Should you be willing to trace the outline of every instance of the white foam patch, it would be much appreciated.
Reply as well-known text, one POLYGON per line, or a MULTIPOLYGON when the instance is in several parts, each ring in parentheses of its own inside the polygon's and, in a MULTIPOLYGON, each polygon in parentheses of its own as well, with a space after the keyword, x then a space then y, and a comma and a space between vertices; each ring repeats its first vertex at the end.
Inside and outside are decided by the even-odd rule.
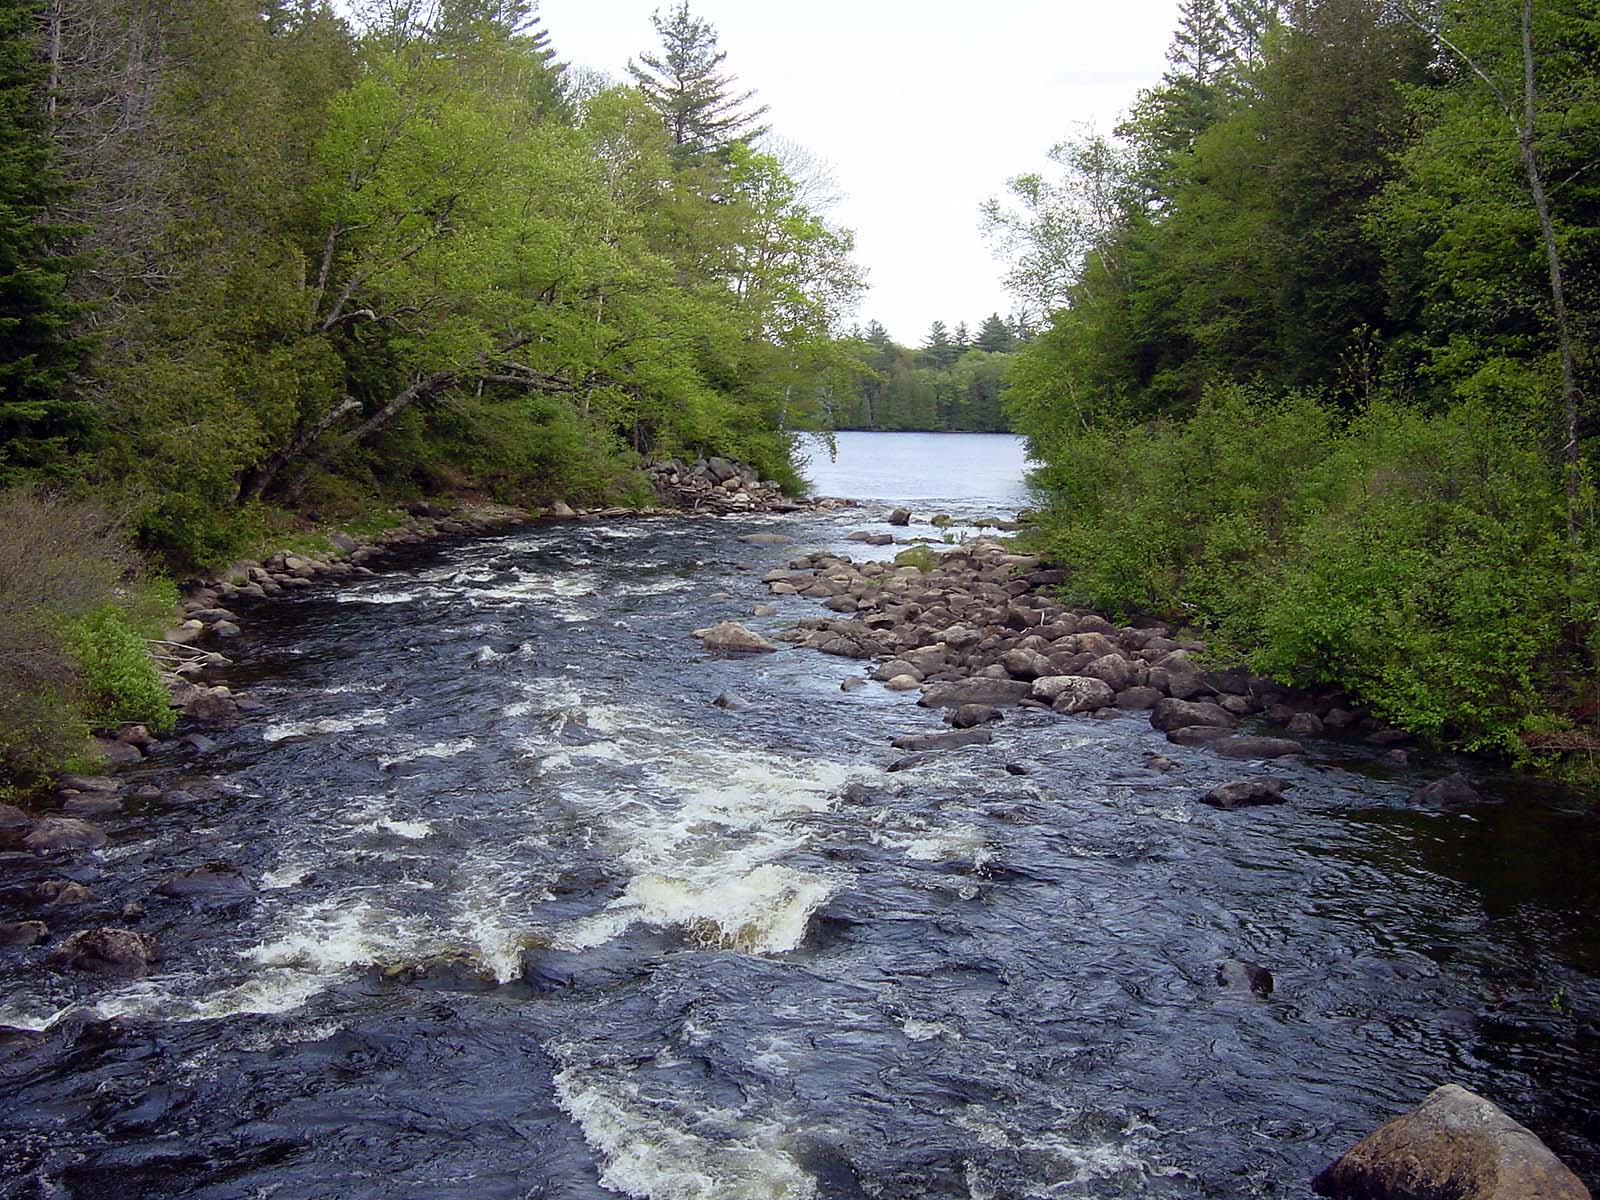
POLYGON ((355 730, 386 724, 393 710, 374 708, 344 717, 331 717, 270 725, 262 732, 263 742, 274 743, 291 737, 350 732, 355 730))
POLYGON ((835 892, 833 881, 780 866, 767 864, 741 876, 702 882, 651 874, 634 877, 623 894, 596 915, 573 924, 556 942, 564 948, 580 950, 600 945, 639 922, 683 929, 694 943, 706 948, 761 954, 781 953, 797 948, 803 939, 812 914, 835 892))
POLYGON ((467 736, 461 738, 435 743, 406 751, 396 755, 380 757, 378 761, 381 768, 388 769, 396 765, 423 759, 442 759, 454 757, 476 748, 478 744, 474 738, 467 736))
POLYGON ((341 590, 333 593, 333 599, 339 603, 361 603, 381 605, 391 605, 411 603, 417 599, 421 593, 416 591, 396 590, 378 590, 372 591, 350 590, 341 590))
POLYGON ((816 1182, 777 1143, 783 1132, 773 1124, 743 1120, 728 1111, 696 1110, 695 1124, 712 1126, 713 1137, 698 1136, 669 1108, 656 1099, 642 1096, 638 1085, 626 1077, 596 1079, 570 1067, 554 1076, 558 1104, 578 1125, 587 1143, 604 1158, 601 1186, 640 1200, 811 1200, 816 1194, 816 1182))

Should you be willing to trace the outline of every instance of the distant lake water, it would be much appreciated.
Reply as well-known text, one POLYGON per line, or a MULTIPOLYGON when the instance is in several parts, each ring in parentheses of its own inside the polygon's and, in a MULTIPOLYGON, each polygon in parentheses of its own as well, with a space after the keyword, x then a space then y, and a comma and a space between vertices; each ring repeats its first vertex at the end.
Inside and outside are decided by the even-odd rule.
POLYGON ((817 494, 894 503, 953 512, 1011 510, 1026 506, 1030 498, 1025 476, 1029 466, 1023 438, 1017 435, 969 433, 845 432, 836 435, 837 453, 831 460, 826 446, 819 438, 808 441, 810 459, 802 471, 817 494))

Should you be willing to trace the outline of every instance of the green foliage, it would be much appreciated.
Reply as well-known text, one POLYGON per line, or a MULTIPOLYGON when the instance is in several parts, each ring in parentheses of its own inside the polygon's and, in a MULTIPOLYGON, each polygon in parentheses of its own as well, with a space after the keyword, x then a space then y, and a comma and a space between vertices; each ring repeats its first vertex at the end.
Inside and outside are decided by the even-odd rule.
POLYGON ((896 566, 913 567, 925 573, 931 572, 938 567, 938 555, 925 544, 911 547, 896 554, 894 561, 896 566))
POLYGON ((143 638, 117 605, 106 605, 68 623, 61 633, 64 645, 82 675, 87 703, 85 714, 91 726, 110 727, 126 723, 143 723, 156 732, 170 731, 176 719, 143 638))
POLYGON ((249 519, 245 514, 231 508, 218 506, 199 496, 174 491, 139 511, 133 524, 141 547, 181 571, 202 571, 216 568, 236 558, 249 542, 249 519))
POLYGON ((1433 415, 1377 401, 1346 425, 1334 409, 1301 394, 1274 398, 1238 387, 1210 391, 1192 419, 1094 429, 1058 444, 1042 479, 1056 498, 1037 533, 1052 559, 1072 569, 1070 588, 1081 600, 1119 614, 1158 611, 1203 624, 1224 646, 1249 655, 1259 670, 1302 684, 1334 684, 1362 695, 1387 719, 1408 730, 1470 748, 1521 752, 1520 735, 1557 718, 1567 684, 1584 673, 1581 658, 1565 640, 1572 614, 1571 554, 1563 538, 1559 481, 1521 423, 1476 403, 1433 415))

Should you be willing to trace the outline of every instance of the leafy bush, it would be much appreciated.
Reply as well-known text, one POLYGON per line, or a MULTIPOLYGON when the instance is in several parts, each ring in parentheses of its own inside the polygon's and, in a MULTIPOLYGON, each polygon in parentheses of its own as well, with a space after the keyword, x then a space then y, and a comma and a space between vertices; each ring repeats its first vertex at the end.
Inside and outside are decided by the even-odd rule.
POLYGON ((70 622, 63 631, 63 643, 83 677, 83 689, 87 699, 86 714, 91 724, 102 727, 141 722, 158 732, 170 731, 175 719, 158 673, 148 653, 146 643, 118 606, 109 604, 70 622))
MULTIPOLYGON (((175 597, 170 584, 154 585, 138 578, 138 564, 117 524, 100 508, 34 489, 21 488, 0 492, 0 696, 0 786, 27 784, 77 755, 92 718, 99 719, 95 686, 68 648, 69 629, 92 628, 109 619, 94 614, 112 612, 125 631, 169 613, 175 597)), ((160 725, 169 720, 164 696, 151 708, 147 691, 142 698, 127 638, 112 633, 103 656, 116 679, 129 681, 114 693, 131 700, 141 719, 160 725)), ((154 673, 135 632, 132 647, 153 680, 154 673)))
POLYGON ((172 492, 144 508, 136 518, 136 531, 141 545, 177 569, 202 571, 223 565, 236 557, 249 542, 249 521, 245 510, 213 504, 198 495, 172 492))
POLYGON ((1037 526, 1046 552, 1072 572, 1070 588, 1078 598, 1115 613, 1157 612, 1199 622, 1223 648, 1248 656, 1259 670, 1303 684, 1333 684, 1359 693, 1385 718, 1414 732, 1470 748, 1523 752, 1522 733, 1551 727, 1589 700, 1570 693, 1588 677, 1581 648, 1568 640, 1571 627, 1595 616, 1578 608, 1572 552, 1564 536, 1560 482, 1537 437, 1518 418, 1473 401, 1439 414, 1377 401, 1347 423, 1308 396, 1270 397, 1232 386, 1214 389, 1188 421, 1091 428, 1055 441, 1040 479, 1054 501, 1037 526))

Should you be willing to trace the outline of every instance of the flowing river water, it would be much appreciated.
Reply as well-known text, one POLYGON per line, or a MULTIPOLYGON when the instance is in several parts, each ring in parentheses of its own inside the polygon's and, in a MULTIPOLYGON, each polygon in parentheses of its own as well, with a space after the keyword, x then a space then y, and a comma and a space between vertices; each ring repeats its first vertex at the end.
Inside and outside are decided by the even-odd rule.
MULTIPOLYGON (((1296 782, 1288 805, 1226 814, 1196 804, 1198 794, 1249 769, 1164 742, 1139 713, 1102 721, 1013 709, 994 740, 890 775, 891 736, 940 727, 910 696, 838 687, 860 665, 795 649, 744 661, 707 657, 689 631, 729 617, 773 635, 817 607, 795 596, 755 620, 762 572, 814 547, 887 554, 843 541, 853 529, 884 529, 882 503, 852 511, 740 519, 651 519, 535 525, 404 552, 377 578, 248 610, 229 681, 267 706, 199 755, 175 741, 130 774, 164 793, 106 822, 113 842, 90 860, 6 863, 8 888, 64 875, 89 881, 108 915, 137 900, 166 955, 149 979, 117 984, 40 970, 37 956, 0 956, 0 1025, 49 1030, 44 1047, 0 1069, 0 1194, 9 1197, 533 1198, 1300 1197, 1325 1161, 1445 1080, 1485 1093, 1541 1134, 1592 1186, 1600 1176, 1600 823, 1574 798, 1509 777, 1490 785, 1501 802, 1450 815, 1412 811, 1405 798, 1448 764, 1396 771, 1361 743, 1315 741, 1306 762, 1273 766, 1296 782), (150 896, 169 873, 223 858, 258 888, 250 899, 205 903, 150 896), (1277 976, 1270 999, 1220 990, 1214 964, 1224 956, 1256 960, 1277 976), (748 547, 749 532, 789 533, 795 547, 748 547), (1181 763, 1175 774, 1144 767, 1152 748, 1181 763), (736 712, 709 703, 726 691, 750 702, 736 712)), ((1020 450, 1012 439, 845 434, 839 463, 817 462, 820 488, 975 517, 1022 503, 1020 450)))

